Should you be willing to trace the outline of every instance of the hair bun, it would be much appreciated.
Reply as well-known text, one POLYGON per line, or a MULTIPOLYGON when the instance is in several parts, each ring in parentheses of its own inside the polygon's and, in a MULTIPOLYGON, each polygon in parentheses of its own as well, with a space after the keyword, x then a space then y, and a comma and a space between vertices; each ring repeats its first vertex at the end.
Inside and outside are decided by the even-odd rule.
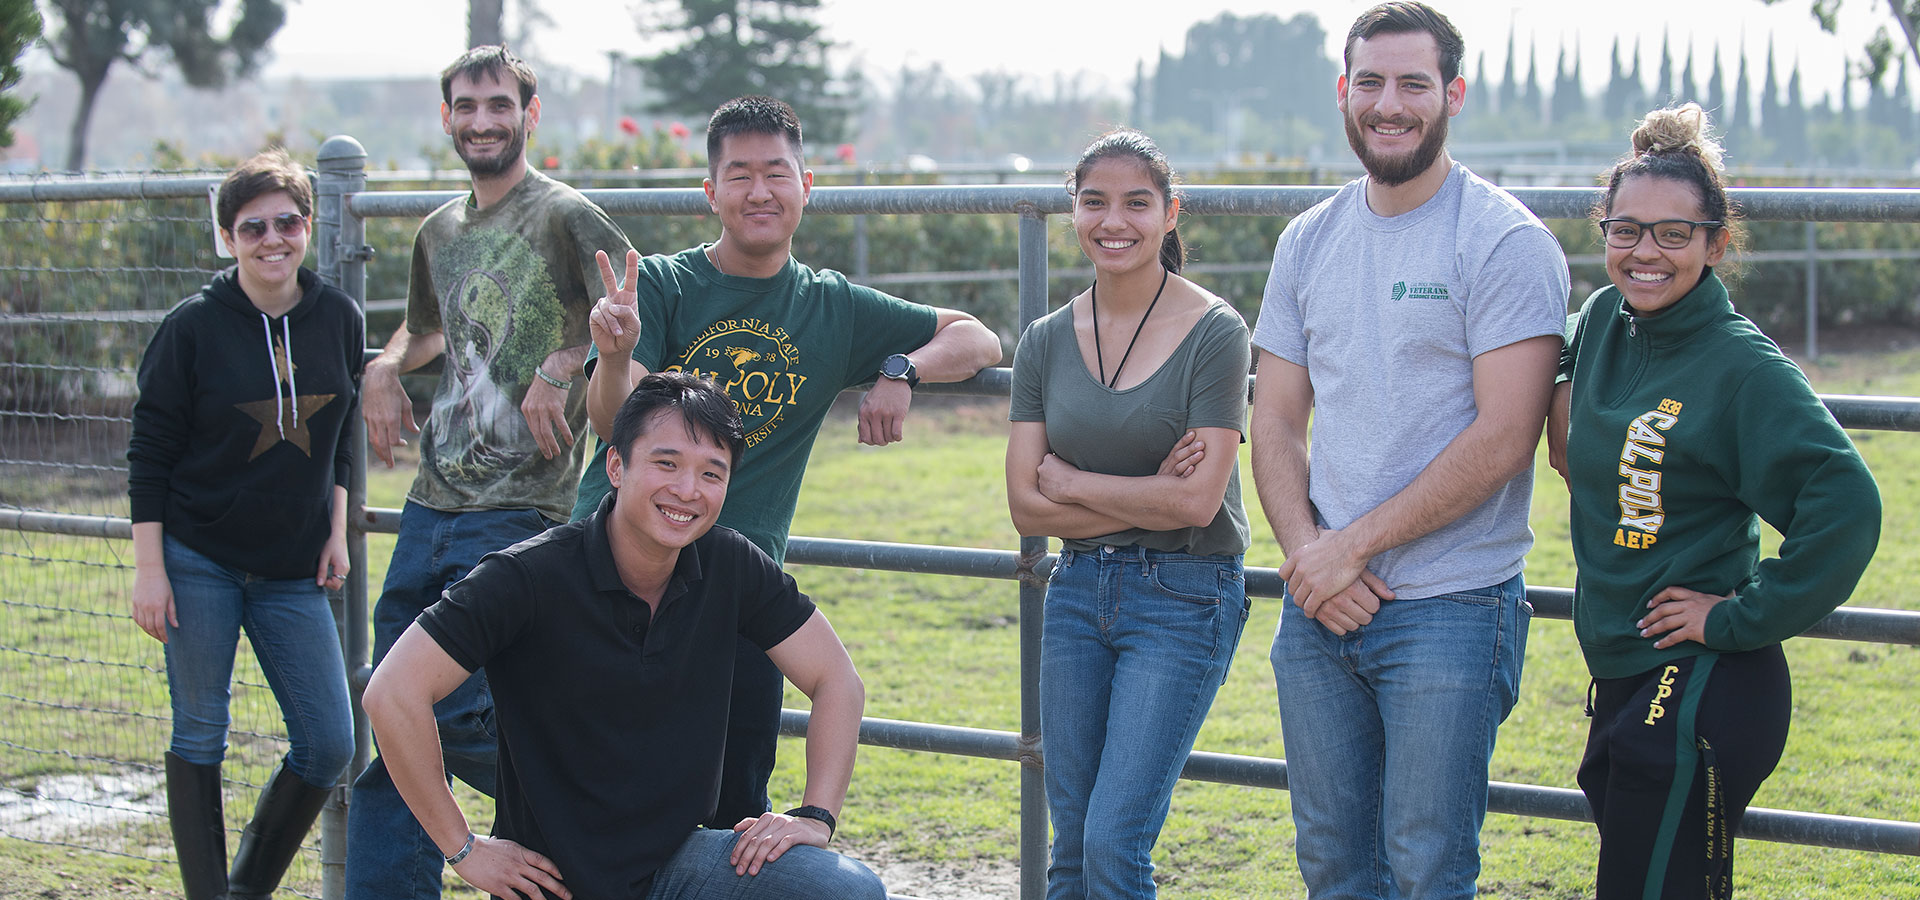
POLYGON ((1699 157, 1715 172, 1723 172, 1721 145, 1710 135, 1710 122, 1707 112, 1696 103, 1691 101, 1680 106, 1654 110, 1644 118, 1632 134, 1631 141, 1635 155, 1650 154, 1660 155, 1690 153, 1699 157))

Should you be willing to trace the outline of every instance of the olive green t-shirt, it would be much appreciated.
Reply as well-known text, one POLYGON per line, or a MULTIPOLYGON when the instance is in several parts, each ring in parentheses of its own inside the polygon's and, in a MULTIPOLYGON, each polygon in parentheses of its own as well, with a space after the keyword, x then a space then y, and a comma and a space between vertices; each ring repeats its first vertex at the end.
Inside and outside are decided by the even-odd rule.
MULTIPOLYGON (((1020 339, 1013 366, 1010 420, 1044 423, 1050 451, 1083 471, 1133 477, 1153 475, 1177 441, 1190 429, 1212 427, 1244 432, 1250 353, 1248 328, 1228 304, 1215 300, 1159 369, 1140 384, 1119 391, 1100 384, 1088 370, 1075 338, 1071 304, 1033 322, 1020 339)), ((1093 538, 1063 540, 1068 548, 1088 551, 1103 545, 1132 545, 1156 550, 1208 555, 1241 555, 1251 543, 1236 462, 1217 515, 1204 527, 1157 531, 1136 528, 1093 538)))
POLYGON ((575 441, 552 460, 543 457, 520 409, 537 368, 553 351, 589 343, 587 316, 600 292, 595 251, 622 259, 629 245, 621 230, 595 205, 571 188, 529 169, 522 181, 485 210, 474 207, 470 195, 441 206, 422 223, 414 244, 408 291, 407 328, 416 335, 440 331, 445 337, 445 367, 419 438, 421 462, 407 499, 444 512, 531 508, 558 522, 568 517, 587 447, 584 381, 571 387, 564 414, 575 441))

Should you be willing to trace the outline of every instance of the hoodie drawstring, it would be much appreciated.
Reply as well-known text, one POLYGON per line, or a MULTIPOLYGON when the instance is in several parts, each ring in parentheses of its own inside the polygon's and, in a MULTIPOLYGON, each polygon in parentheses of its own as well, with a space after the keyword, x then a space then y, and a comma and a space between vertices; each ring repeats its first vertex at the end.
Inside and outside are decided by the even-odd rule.
POLYGON ((290 317, 282 316, 283 334, 283 344, 286 356, 286 374, 289 385, 289 401, 292 423, 295 430, 299 429, 297 393, 297 378, 295 374, 295 367, 292 360, 292 346, 290 330, 290 317))
MULTIPOLYGON (((276 399, 276 425, 281 439, 286 440, 282 398, 279 386, 282 380, 272 341, 270 317, 261 312, 263 334, 276 399)), ((290 327, 289 319, 282 317, 283 341, 287 363, 285 375, 290 388, 287 402, 291 407, 294 429, 298 429, 297 383, 293 370, 290 327)))

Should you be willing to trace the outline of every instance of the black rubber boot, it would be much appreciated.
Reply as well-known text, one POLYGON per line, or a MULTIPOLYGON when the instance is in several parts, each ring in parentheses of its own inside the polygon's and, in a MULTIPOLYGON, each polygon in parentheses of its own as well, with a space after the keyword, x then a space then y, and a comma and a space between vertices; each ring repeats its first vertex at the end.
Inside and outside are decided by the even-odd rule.
POLYGON ((331 793, 330 789, 313 787, 290 770, 284 759, 275 769, 260 797, 254 816, 243 832, 228 881, 228 897, 232 900, 251 900, 270 897, 303 843, 305 836, 331 793))
POLYGON ((222 808, 221 766, 190 763, 169 751, 165 754, 168 812, 185 894, 187 900, 221 900, 227 896, 226 834, 222 808))

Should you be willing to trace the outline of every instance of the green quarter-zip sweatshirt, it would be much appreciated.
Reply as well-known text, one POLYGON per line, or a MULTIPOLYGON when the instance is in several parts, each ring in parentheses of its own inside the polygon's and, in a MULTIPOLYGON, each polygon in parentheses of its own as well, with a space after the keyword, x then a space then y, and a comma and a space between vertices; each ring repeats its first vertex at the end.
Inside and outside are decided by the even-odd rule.
POLYGON ((1594 293, 1570 323, 1561 371, 1572 387, 1568 449, 1572 542, 1578 570, 1574 607, 1577 634, 1592 675, 1602 678, 1627 677, 1674 659, 1712 651, 1745 651, 1777 643, 1808 628, 1846 600, 1873 556, 1881 526, 1878 488, 1852 443, 1815 394, 1800 369, 1731 304, 1724 285, 1709 268, 1698 286, 1656 317, 1635 315, 1612 285, 1594 293), (1714 606, 1705 626, 1705 645, 1689 641, 1660 651, 1637 627, 1652 597, 1671 585, 1733 598, 1714 606), (1778 558, 1758 559, 1762 518, 1784 536, 1778 558))

